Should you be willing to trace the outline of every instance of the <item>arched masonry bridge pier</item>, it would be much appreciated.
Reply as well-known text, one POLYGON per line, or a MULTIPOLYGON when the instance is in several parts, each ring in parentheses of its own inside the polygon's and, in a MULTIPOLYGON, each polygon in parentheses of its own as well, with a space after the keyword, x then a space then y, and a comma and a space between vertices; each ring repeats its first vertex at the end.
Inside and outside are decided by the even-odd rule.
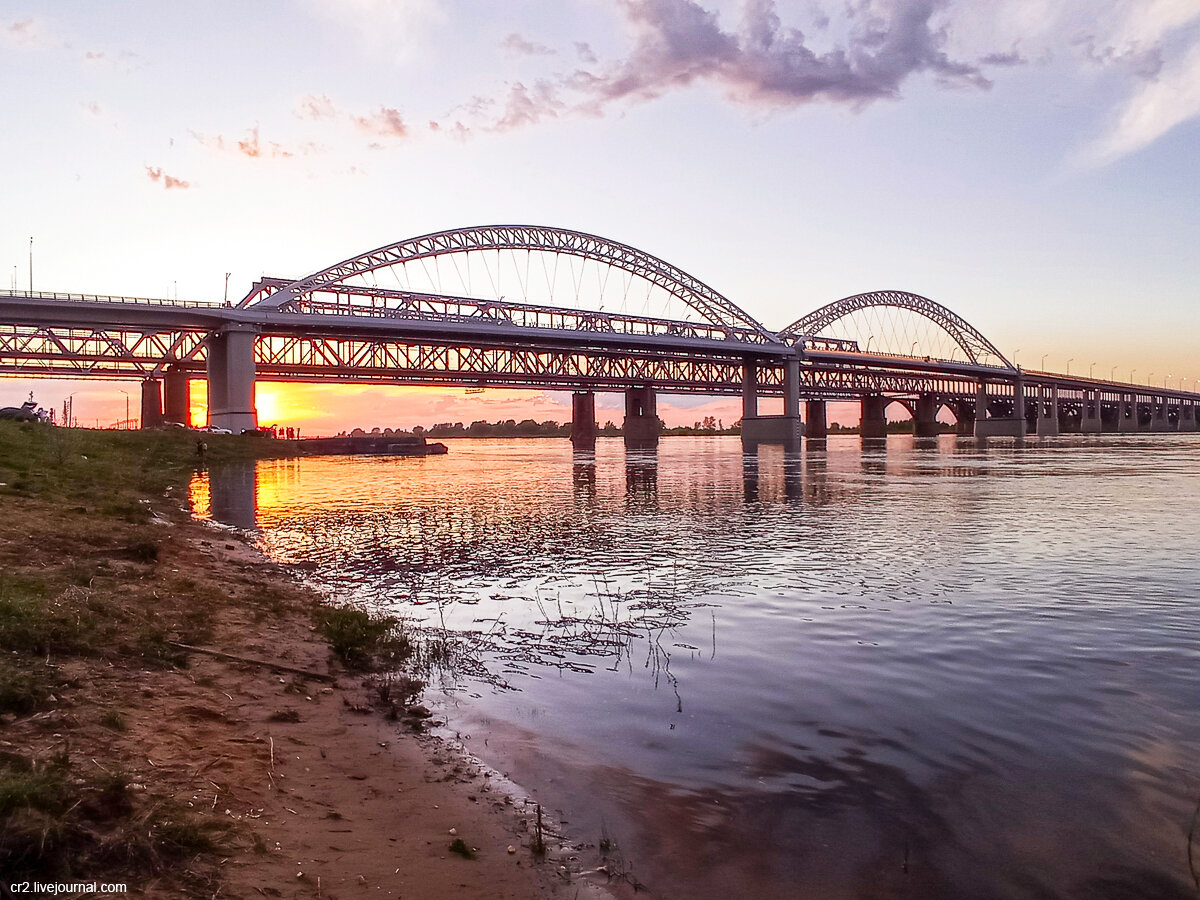
POLYGON ((741 396, 743 443, 793 445, 825 436, 829 402, 858 403, 863 437, 883 437, 888 406, 899 403, 910 412, 918 437, 937 434, 939 413, 949 412, 961 433, 987 437, 1111 432, 1196 431, 1199 394, 1191 391, 1019 369, 970 324, 934 300, 902 291, 876 291, 839 299, 773 332, 732 301, 678 267, 627 245, 584 233, 540 226, 483 226, 440 232, 396 242, 335 264, 300 279, 262 278, 237 305, 78 294, 0 291, 0 372, 25 377, 141 380, 143 427, 188 420, 190 380, 207 380, 210 424, 237 432, 258 427, 254 398, 256 381, 389 384, 548 389, 573 392, 573 442, 578 449, 593 448, 596 436, 595 393, 620 391, 625 397, 624 438, 629 448, 655 447, 659 436, 657 397, 663 393, 741 396), (760 414, 763 398, 782 398, 778 413, 760 414))

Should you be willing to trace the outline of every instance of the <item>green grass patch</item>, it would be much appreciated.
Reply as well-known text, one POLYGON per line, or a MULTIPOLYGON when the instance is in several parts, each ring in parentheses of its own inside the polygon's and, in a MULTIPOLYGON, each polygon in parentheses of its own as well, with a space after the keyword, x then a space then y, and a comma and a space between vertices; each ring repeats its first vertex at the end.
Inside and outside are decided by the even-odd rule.
POLYGON ((97 624, 96 617, 81 603, 73 601, 66 593, 52 598, 53 585, 44 578, 0 573, 0 649, 39 656, 85 652, 93 645, 97 624))
POLYGON ((144 797, 139 805, 123 773, 82 774, 73 769, 64 754, 44 763, 7 753, 0 762, 0 884, 31 879, 58 880, 86 878, 103 869, 116 880, 174 871, 180 862, 202 854, 224 852, 230 833, 223 823, 204 822, 169 800, 144 797))
POLYGON ((27 715, 38 710, 47 699, 52 691, 52 684, 44 670, 37 670, 21 661, 0 656, 0 714, 27 715))
POLYGON ((330 644, 332 650, 344 663, 358 667, 368 666, 382 658, 397 661, 407 658, 411 651, 411 645, 398 620, 392 617, 375 616, 361 610, 349 607, 325 607, 318 610, 315 617, 318 629, 330 644))

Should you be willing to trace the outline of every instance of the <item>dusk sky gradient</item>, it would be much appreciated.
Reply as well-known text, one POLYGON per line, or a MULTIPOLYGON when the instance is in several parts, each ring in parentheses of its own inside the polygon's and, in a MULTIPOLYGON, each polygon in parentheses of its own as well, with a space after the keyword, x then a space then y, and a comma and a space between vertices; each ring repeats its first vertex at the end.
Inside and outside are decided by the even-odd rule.
MULTIPOLYGON (((694 274, 774 329, 838 297, 889 287, 925 295, 955 310, 1026 367, 1084 371, 1095 360, 1097 377, 1200 379, 1200 0, 842 0, 822 3, 698 0, 295 0, 291 2, 14 2, 0 9, 0 68, 8 127, 0 148, 6 204, 0 227, 0 264, 7 286, 27 287, 30 236, 36 289, 203 299, 238 298, 263 274, 295 278, 398 239, 457 226, 500 223, 546 224, 590 232, 638 247, 694 274)), ((569 395, 530 392, 259 386, 260 421, 299 424, 308 431, 497 418, 569 419, 569 395)), ((50 406, 74 390, 84 424, 121 418, 127 385, 5 380, 0 403, 16 402, 30 390, 50 406)), ((737 419, 736 401, 665 398, 659 407, 672 425, 709 414, 737 419)), ((620 418, 615 395, 601 402, 600 418, 620 418)))

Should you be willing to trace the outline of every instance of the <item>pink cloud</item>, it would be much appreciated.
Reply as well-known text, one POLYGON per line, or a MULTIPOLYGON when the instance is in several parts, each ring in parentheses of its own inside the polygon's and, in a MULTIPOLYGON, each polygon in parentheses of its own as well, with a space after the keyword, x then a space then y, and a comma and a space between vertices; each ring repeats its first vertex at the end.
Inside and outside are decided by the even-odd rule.
POLYGON ((186 189, 191 187, 190 182, 165 173, 161 168, 146 165, 145 169, 147 174, 151 181, 163 184, 165 189, 186 189))
POLYGON ((209 136, 190 129, 189 134, 200 144, 216 151, 237 153, 252 159, 279 158, 291 158, 300 153, 305 155, 318 152, 320 147, 310 141, 294 149, 289 149, 276 142, 261 140, 259 127, 255 125, 244 139, 227 139, 222 135, 209 136))
POLYGON ((296 114, 299 118, 314 120, 331 119, 337 115, 337 111, 331 99, 325 94, 310 94, 301 98, 297 105, 296 114))
POLYGON ((354 123, 362 130, 368 133, 384 137, 404 138, 408 136, 408 127, 404 122, 398 110, 394 108, 381 107, 378 111, 368 116, 351 116, 354 123))

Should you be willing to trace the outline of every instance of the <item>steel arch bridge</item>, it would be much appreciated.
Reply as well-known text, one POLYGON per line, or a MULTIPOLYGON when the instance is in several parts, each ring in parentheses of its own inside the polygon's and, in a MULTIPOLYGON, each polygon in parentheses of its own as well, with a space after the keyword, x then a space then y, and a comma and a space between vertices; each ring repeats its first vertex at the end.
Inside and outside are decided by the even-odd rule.
MULTIPOLYGON (((730 299, 678 267, 634 247, 579 231, 531 225, 492 225, 449 230, 398 241, 316 271, 302 279, 263 278, 237 306, 89 295, 0 292, 0 373, 83 378, 142 378, 161 397, 160 381, 167 383, 167 417, 179 419, 179 382, 206 376, 210 387, 210 414, 227 424, 253 423, 253 379, 543 388, 578 392, 640 390, 639 410, 653 415, 652 391, 743 396, 747 421, 756 420, 758 394, 785 397, 785 419, 800 421, 799 401, 860 400, 878 422, 887 402, 898 401, 927 418, 930 404, 950 406, 961 420, 979 409, 987 416, 1018 418, 1035 402, 1044 413, 1046 390, 1086 418, 1104 405, 1109 417, 1118 401, 1144 419, 1146 407, 1195 406, 1196 394, 1016 369, 984 335, 945 306, 918 294, 895 290, 857 294, 834 301, 775 333, 730 299), (548 304, 500 295, 500 255, 526 253, 525 278, 514 268, 522 292, 530 287, 530 254, 560 258, 595 266, 601 299, 613 271, 623 277, 627 296, 635 279, 683 308, 686 315, 653 315, 578 306, 582 269, 574 285, 576 307, 564 303, 551 278, 548 304), (909 316, 951 342, 947 354, 921 342, 886 352, 833 332, 862 312, 909 316), (419 290, 397 278, 396 288, 379 286, 376 273, 435 265, 448 259, 465 290, 444 291, 440 282, 419 290), (480 296, 471 283, 471 262, 495 254, 494 297, 480 296), (1042 398, 1028 402, 1026 387, 1042 398)), ((145 419, 153 421, 155 405, 151 395, 145 419)))
MULTIPOLYGON (((543 226, 497 225, 448 230, 399 241, 343 261, 288 284, 275 280, 260 282, 240 304, 244 308, 270 308, 287 311, 332 310, 351 313, 382 309, 395 316, 490 317, 514 324, 537 326, 538 316, 560 317, 568 311, 563 308, 372 287, 351 283, 351 279, 385 268, 447 256, 492 251, 533 251, 553 253, 596 262, 624 271, 664 290, 698 314, 713 335, 723 333, 730 338, 765 343, 777 340, 762 324, 722 294, 681 269, 634 247, 587 233, 543 226), (319 299, 323 295, 333 299, 322 304, 319 299)), ((581 323, 604 331, 636 324, 649 329, 685 324, 643 316, 600 315, 598 311, 581 323)))
POLYGON ((852 295, 830 303, 808 314, 781 330, 780 336, 800 341, 823 337, 831 325, 861 310, 872 308, 893 308, 912 312, 928 320, 946 332, 965 353, 969 362, 978 365, 996 365, 1011 370, 1015 368, 984 335, 948 308, 926 297, 905 291, 887 290, 852 295))

